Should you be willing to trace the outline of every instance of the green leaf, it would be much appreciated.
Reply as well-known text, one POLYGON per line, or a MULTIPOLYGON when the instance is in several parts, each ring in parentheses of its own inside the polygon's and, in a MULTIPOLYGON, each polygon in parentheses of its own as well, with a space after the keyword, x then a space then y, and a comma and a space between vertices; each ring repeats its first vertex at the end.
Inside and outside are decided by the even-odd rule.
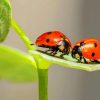
POLYGON ((5 80, 9 80, 17 82, 31 82, 36 80, 37 78, 37 69, 36 64, 32 56, 31 56, 27 54, 12 48, 6 47, 8 46, 0 45, 0 79, 5 80))
POLYGON ((10 4, 8 0, 0 0, 0 41, 1 43, 4 39, 5 40, 6 37, 9 31, 11 24, 11 9, 10 4))
MULTIPOLYGON (((62 66, 63 68, 63 66, 66 67, 67 67, 80 70, 93 71, 95 71, 100 70, 100 64, 89 64, 79 63, 74 59, 70 56, 72 55, 67 56, 69 55, 65 55, 64 58, 65 59, 63 59, 56 57, 48 55, 44 53, 42 53, 38 51, 34 51, 30 50, 30 52, 34 57, 35 55, 41 58, 42 59, 44 59, 44 62, 46 59, 46 62, 43 63, 53 64, 57 64, 62 66)), ((41 66, 41 69, 46 69, 46 67, 42 65, 44 64, 42 63, 41 62, 39 66, 41 66)))

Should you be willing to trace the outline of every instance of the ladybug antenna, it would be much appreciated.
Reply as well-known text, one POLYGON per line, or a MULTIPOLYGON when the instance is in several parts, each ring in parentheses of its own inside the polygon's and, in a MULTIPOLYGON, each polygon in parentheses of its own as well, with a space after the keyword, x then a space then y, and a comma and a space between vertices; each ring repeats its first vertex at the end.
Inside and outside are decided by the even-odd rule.
POLYGON ((35 44, 31 44, 29 45, 33 45, 35 44))

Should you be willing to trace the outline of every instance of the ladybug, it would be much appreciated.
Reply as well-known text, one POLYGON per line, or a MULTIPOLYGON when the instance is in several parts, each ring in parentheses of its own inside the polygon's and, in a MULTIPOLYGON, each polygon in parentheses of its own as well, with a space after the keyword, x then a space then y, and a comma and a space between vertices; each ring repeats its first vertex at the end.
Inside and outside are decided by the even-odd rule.
POLYGON ((63 55, 68 54, 70 53, 72 46, 71 48, 71 43, 69 39, 61 32, 57 31, 49 31, 51 32, 46 32, 40 35, 37 39, 34 44, 38 46, 39 47, 48 48, 48 50, 44 52, 46 52, 50 51, 50 54, 53 55, 57 54, 57 51, 61 52, 62 54, 59 56, 63 57, 63 55))
POLYGON ((75 58, 80 62, 82 62, 82 59, 84 63, 93 62, 100 63, 99 61, 100 59, 100 42, 97 40, 93 38, 85 38, 85 39, 78 41, 74 47, 73 46, 72 53, 72 57, 75 58))

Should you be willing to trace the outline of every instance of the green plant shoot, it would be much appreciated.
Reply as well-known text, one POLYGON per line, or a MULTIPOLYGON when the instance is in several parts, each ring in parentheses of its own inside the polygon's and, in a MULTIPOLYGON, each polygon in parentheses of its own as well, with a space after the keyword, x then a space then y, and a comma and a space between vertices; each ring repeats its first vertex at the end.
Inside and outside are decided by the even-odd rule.
POLYGON ((13 48, 7 47, 9 46, 0 45, 0 77, 1 81, 3 79, 12 81, 17 82, 30 82, 35 81, 38 79, 39 88, 39 100, 48 100, 48 72, 49 66, 50 68, 52 64, 57 64, 62 66, 60 67, 66 67, 77 69, 79 70, 92 71, 100 70, 100 64, 87 64, 79 63, 69 55, 65 55, 64 58, 65 59, 58 58, 59 56, 57 57, 51 56, 41 52, 37 51, 37 49, 35 45, 31 46, 30 44, 32 43, 30 39, 28 38, 26 34, 23 30, 15 20, 12 15, 12 9, 8 0, 0 0, 0 42, 2 42, 5 40, 8 33, 11 28, 15 30, 15 31, 23 42, 24 42, 28 51, 29 52, 25 53, 21 51, 17 50, 13 48), (38 74, 38 78, 37 77, 37 72, 38 74))

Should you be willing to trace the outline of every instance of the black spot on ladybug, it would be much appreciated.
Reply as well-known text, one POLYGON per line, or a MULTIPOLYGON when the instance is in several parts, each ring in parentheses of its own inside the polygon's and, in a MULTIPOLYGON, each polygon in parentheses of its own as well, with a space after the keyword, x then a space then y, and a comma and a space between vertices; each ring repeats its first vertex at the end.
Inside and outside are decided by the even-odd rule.
POLYGON ((80 43, 80 47, 81 46, 85 45, 84 41, 80 43))
POLYGON ((65 39, 67 37, 63 35, 60 35, 60 39, 61 38, 65 39))
POLYGON ((48 32, 48 34, 52 34, 52 32, 48 32))
POLYGON ((95 53, 93 51, 91 55, 93 58, 95 55, 95 53))
POLYGON ((50 41, 50 39, 46 39, 46 42, 49 43, 50 41))
POLYGON ((61 38, 64 38, 62 37, 64 36, 60 35, 61 38))
POLYGON ((98 44, 94 43, 94 47, 97 47, 97 45, 98 44))

